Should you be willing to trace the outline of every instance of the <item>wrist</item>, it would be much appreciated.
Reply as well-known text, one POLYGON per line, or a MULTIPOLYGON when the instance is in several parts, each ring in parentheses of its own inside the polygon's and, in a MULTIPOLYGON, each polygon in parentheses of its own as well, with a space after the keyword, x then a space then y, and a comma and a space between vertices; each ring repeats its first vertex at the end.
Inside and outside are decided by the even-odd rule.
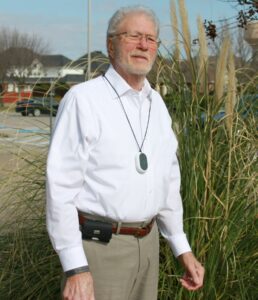
POLYGON ((191 251, 183 253, 177 257, 180 262, 180 263, 184 265, 186 263, 187 263, 188 260, 192 260, 194 256, 194 255, 191 251))

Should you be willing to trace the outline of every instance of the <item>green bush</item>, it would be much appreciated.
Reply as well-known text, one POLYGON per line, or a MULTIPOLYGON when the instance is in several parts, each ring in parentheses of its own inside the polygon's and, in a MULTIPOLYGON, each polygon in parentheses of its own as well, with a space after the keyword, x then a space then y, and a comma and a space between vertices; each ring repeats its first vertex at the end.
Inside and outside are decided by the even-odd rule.
MULTIPOLYGON (((257 121, 250 116, 248 122, 238 113, 234 114, 231 140, 225 125, 225 118, 216 121, 210 116, 204 124, 200 119, 202 108, 200 104, 203 100, 201 96, 190 100, 181 93, 175 93, 168 101, 168 107, 173 107, 172 115, 179 142, 179 150, 178 154, 181 166, 182 184, 182 195, 184 207, 184 225, 194 252, 204 265, 206 270, 205 279, 205 284, 202 290, 194 293, 183 291, 178 282, 177 278, 182 272, 179 265, 172 260, 168 247, 162 242, 161 259, 160 290, 159 299, 256 299, 258 294, 256 282, 257 274, 257 228, 255 228, 257 217, 256 203, 257 199, 257 121)), ((219 108, 214 106, 213 98, 206 99, 211 116, 215 115, 219 108)))

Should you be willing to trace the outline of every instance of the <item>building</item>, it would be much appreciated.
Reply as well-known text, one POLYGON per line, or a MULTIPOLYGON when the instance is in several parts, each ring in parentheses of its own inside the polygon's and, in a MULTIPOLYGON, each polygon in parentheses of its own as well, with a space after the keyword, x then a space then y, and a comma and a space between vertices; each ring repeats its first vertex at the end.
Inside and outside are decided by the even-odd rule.
MULTIPOLYGON (((1 92, 1 99, 3 103, 13 103, 22 98, 29 98, 36 92, 37 95, 46 93, 50 86, 54 84, 56 88, 61 89, 63 88, 63 92, 61 92, 60 96, 72 85, 85 81, 85 77, 87 66, 87 54, 74 61, 62 55, 43 55, 35 57, 32 60, 26 67, 20 68, 13 66, 7 71, 7 75, 2 83, 1 92)), ((91 68, 92 72, 91 77, 95 77, 101 73, 106 71, 109 64, 108 59, 101 51, 95 51, 91 53, 92 60, 91 61, 91 68)))

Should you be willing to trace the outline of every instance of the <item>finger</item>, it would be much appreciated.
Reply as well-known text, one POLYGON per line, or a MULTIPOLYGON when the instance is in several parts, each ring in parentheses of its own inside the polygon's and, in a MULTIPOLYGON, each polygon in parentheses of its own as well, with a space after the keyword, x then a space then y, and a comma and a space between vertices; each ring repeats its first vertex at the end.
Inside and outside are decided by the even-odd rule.
POLYGON ((200 264, 199 263, 196 267, 196 274, 198 277, 199 283, 202 287, 203 283, 204 275, 205 271, 204 267, 200 264))
POLYGON ((194 291, 198 289, 199 287, 195 285, 192 281, 188 280, 180 279, 181 285, 185 288, 190 291, 194 291))
POLYGON ((201 264, 198 269, 198 272, 201 278, 204 278, 205 270, 203 266, 201 264))
POLYGON ((189 272, 185 273, 183 277, 182 278, 188 282, 191 282, 191 284, 198 285, 200 284, 200 279, 197 273, 194 272, 196 271, 191 271, 193 272, 189 272))
POLYGON ((187 288, 196 289, 200 288, 201 286, 202 288, 203 281, 202 277, 199 276, 195 274, 195 278, 196 277, 198 278, 198 282, 196 282, 196 279, 194 279, 190 272, 186 272, 182 278, 182 283, 184 283, 184 286, 187 286, 187 288))
POLYGON ((201 287, 196 285, 192 282, 190 281, 181 280, 181 285, 185 288, 190 291, 194 291, 199 289, 201 287))
POLYGON ((201 281, 198 273, 197 270, 193 270, 191 273, 191 277, 193 281, 196 285, 200 285, 201 283, 201 281))
POLYGON ((199 263, 197 263, 190 269, 189 270, 187 273, 192 279, 197 286, 202 286, 203 284, 204 273, 204 269, 202 265, 199 263))

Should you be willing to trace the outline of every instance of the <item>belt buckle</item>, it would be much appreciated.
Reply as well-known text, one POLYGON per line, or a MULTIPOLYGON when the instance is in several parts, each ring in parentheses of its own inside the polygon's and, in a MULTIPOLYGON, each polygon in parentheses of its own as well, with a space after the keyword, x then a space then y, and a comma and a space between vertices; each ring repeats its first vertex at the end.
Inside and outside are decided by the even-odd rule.
POLYGON ((146 236, 144 235, 140 235, 140 230, 145 229, 142 227, 138 227, 136 230, 135 235, 134 233, 134 237, 138 238, 141 237, 146 236))
POLYGON ((151 221, 146 223, 147 222, 143 222, 142 226, 138 227, 134 236, 137 237, 143 237, 150 233, 150 231, 151 231, 154 220, 153 218, 151 221), (144 235, 140 235, 139 232, 140 234, 140 230, 145 230, 145 234, 144 235))
POLYGON ((147 234, 142 235, 141 236, 140 231, 145 229, 146 231, 147 227, 147 226, 145 222, 143 222, 141 226, 137 228, 136 227, 136 231, 134 235, 136 238, 142 237, 146 235, 147 234))

